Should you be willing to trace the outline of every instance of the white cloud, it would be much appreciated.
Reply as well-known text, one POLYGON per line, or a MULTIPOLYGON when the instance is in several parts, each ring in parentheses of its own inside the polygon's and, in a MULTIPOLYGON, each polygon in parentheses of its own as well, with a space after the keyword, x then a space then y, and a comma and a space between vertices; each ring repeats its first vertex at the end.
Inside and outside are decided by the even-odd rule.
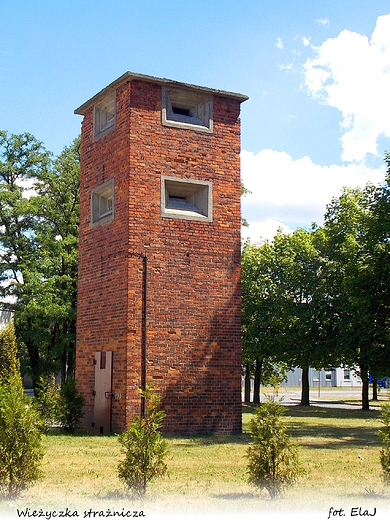
POLYGON ((311 39, 310 37, 302 36, 301 40, 302 40, 303 45, 306 46, 306 47, 310 45, 310 41, 311 39))
POLYGON ((365 36, 355 32, 344 30, 335 38, 328 38, 316 51, 316 58, 307 60, 304 66, 305 82, 310 95, 339 110, 342 116, 341 129, 343 133, 341 140, 343 150, 341 159, 345 161, 363 161, 367 154, 378 154, 377 142, 380 136, 390 137, 390 105, 389 101, 390 83, 390 14, 378 17, 376 26, 370 40, 365 36))
POLYGON ((281 38, 277 38, 275 45, 278 48, 282 50, 283 48, 283 40, 281 38))
POLYGON ((317 24, 325 27, 328 28, 330 24, 329 18, 318 18, 320 19, 316 19, 315 21, 317 24))
POLYGON ((278 230, 278 229, 282 229, 283 233, 287 234, 291 234, 293 231, 288 226, 281 222, 271 219, 267 219, 260 222, 252 222, 249 227, 243 227, 241 234, 243 240, 250 239, 251 243, 260 243, 266 240, 272 241, 278 230))
POLYGON ((293 70, 294 66, 294 62, 290 62, 285 65, 283 64, 279 65, 278 67, 280 71, 289 71, 293 70))
POLYGON ((243 150, 241 154, 241 172, 243 183, 252 193, 242 198, 242 213, 250 225, 248 230, 243 230, 243 236, 250 236, 253 243, 261 239, 271 239, 279 226, 285 226, 286 231, 300 226, 309 227, 313 221, 322 224, 326 206, 333 197, 339 196, 343 187, 364 187, 368 181, 376 185, 382 182, 385 176, 385 164, 378 169, 371 169, 364 165, 352 163, 344 166, 336 165, 326 166, 316 165, 308 156, 294 161, 286 152, 265 149, 256 154, 243 150))

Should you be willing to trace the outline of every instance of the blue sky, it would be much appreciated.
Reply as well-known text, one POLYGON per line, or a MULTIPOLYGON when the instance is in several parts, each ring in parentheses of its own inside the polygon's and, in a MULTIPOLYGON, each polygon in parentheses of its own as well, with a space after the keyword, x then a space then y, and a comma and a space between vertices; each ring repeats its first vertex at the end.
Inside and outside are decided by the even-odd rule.
POLYGON ((272 237, 279 225, 287 231, 299 226, 309 226, 313 220, 321 223, 326 204, 334 196, 338 196, 342 186, 362 186, 368 181, 379 183, 384 177, 383 151, 390 149, 390 3, 386 0, 289 1, 275 0, 180 0, 106 1, 1 0, 0 8, 0 128, 12 133, 30 132, 56 155, 77 136, 80 130, 81 117, 74 115, 73 110, 127 70, 247 94, 251 99, 242 105, 242 178, 253 193, 243 200, 242 210, 251 227, 243 233, 254 241, 272 237))

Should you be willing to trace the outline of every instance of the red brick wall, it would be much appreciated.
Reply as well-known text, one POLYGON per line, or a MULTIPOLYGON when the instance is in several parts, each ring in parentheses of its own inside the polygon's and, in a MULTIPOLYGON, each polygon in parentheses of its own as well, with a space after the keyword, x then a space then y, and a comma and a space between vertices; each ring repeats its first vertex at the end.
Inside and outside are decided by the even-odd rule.
POLYGON ((84 426, 89 428, 92 420, 94 375, 93 357, 96 350, 113 350, 113 392, 121 392, 122 400, 113 402, 112 429, 119 432, 140 408, 142 308, 142 261, 130 254, 140 252, 148 255, 147 348, 147 381, 154 381, 162 396, 162 405, 166 412, 165 429, 173 433, 241 432, 240 269, 240 142, 239 101, 229 98, 213 97, 214 133, 210 134, 161 126, 161 86, 134 80, 117 88, 116 128, 94 143, 92 139, 93 108, 85 114, 82 131, 82 153, 80 249, 76 374, 79 388, 87 398, 84 426), (213 188, 213 221, 209 223, 160 217, 161 175, 211 181, 213 188), (90 228, 90 203, 91 189, 115 177, 115 216, 114 221, 90 228))

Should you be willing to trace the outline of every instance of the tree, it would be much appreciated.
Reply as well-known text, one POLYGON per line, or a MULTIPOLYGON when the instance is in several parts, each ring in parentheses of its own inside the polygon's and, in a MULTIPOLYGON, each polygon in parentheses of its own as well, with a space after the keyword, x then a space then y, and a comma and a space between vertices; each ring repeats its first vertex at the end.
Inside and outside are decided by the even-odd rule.
POLYGON ((292 235, 278 233, 274 240, 275 256, 277 260, 277 267, 275 277, 280 287, 281 302, 280 309, 281 332, 279 336, 279 340, 282 347, 282 358, 290 368, 297 367, 302 367, 302 386, 301 405, 310 405, 309 396, 309 367, 322 368, 333 366, 338 362, 338 352, 335 346, 334 336, 333 307, 329 293, 329 268, 326 257, 322 253, 324 236, 322 230, 314 226, 312 230, 297 229, 292 235))
POLYGON ((242 255, 242 326, 243 364, 256 363, 256 367, 268 364, 285 368, 302 367, 302 391, 301 404, 309 406, 309 387, 308 374, 310 365, 319 368, 330 366, 337 362, 337 351, 334 347, 333 332, 332 302, 329 296, 329 266, 322 252, 324 237, 321 229, 314 228, 309 231, 298 229, 291 235, 278 232, 272 244, 267 242, 258 247, 245 244, 242 255))
POLYGON ((259 407, 249 425, 249 430, 254 440, 247 450, 249 482, 258 487, 267 489, 271 498, 275 498, 285 486, 292 484, 301 473, 298 457, 297 446, 293 444, 281 420, 282 415, 286 408, 273 399, 269 399, 259 407))
POLYGON ((146 403, 145 416, 143 417, 135 415, 129 425, 126 431, 121 434, 118 439, 122 446, 125 454, 125 459, 118 464, 118 473, 119 477, 127 486, 131 490, 141 495, 145 495, 147 483, 156 477, 164 475, 167 469, 165 459, 168 452, 168 444, 162 437, 160 431, 165 414, 162 410, 157 411, 160 403, 160 398, 153 388, 147 384, 146 391, 141 390, 141 394, 144 398, 146 403))
POLYGON ((279 362, 277 348, 281 325, 280 318, 280 297, 278 293, 278 286, 274 276, 275 260, 274 248, 268 241, 259 246, 253 245, 248 242, 243 245, 241 267, 242 348, 242 364, 245 369, 245 402, 250 402, 250 376, 254 375, 254 403, 260 403, 260 383, 268 384, 274 376, 284 377, 285 365, 279 362))
POLYGON ((14 320, 18 339, 27 350, 28 370, 33 378, 34 388, 42 374, 49 374, 61 368, 64 382, 74 371, 77 275, 79 192, 79 139, 77 139, 53 162, 51 156, 35 138, 28 134, 10 136, 1 131, 0 150, 0 243, 1 253, 0 272, 2 282, 0 296, 6 297, 7 307, 14 311, 14 320))
POLYGON ((335 267, 333 279, 332 294, 336 316, 338 321, 338 343, 343 353, 344 364, 351 366, 358 366, 362 382, 362 409, 369 410, 369 373, 373 374, 376 378, 382 377, 389 368, 390 345, 388 334, 390 322, 390 291, 389 287, 390 277, 388 270, 390 227, 388 221, 388 211, 390 207, 389 187, 367 185, 364 189, 345 189, 340 197, 333 199, 327 208, 324 227, 327 243, 328 254, 335 267))

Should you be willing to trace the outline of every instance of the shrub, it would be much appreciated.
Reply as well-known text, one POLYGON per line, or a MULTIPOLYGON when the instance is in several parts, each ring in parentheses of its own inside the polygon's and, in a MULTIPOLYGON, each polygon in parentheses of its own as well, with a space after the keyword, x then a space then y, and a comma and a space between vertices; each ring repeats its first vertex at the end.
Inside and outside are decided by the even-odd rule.
POLYGON ((73 432, 84 414, 85 399, 78 391, 74 380, 69 379, 61 388, 60 393, 58 416, 58 420, 61 427, 68 432, 73 432))
POLYGON ((37 409, 41 414, 44 420, 46 430, 53 426, 58 420, 61 408, 61 396, 60 385, 55 383, 54 375, 50 377, 49 381, 42 376, 39 380, 35 392, 35 405, 37 409))
POLYGON ((379 429, 379 435, 382 441, 383 445, 380 452, 380 460, 383 472, 383 476, 384 480, 387 484, 390 484, 390 404, 385 404, 382 406, 380 419, 384 426, 379 429))
POLYGON ((16 375, 16 376, 20 375, 20 363, 17 354, 17 347, 14 327, 12 322, 8 322, 5 326, 0 329, 0 381, 6 382, 10 377, 16 375))
POLYGON ((118 439, 122 446, 125 454, 125 459, 118 464, 118 477, 127 485, 128 489, 140 495, 145 495, 147 483, 156 477, 164 475, 167 469, 165 458, 168 452, 168 444, 162 437, 160 431, 165 414, 163 410, 157 411, 161 398, 157 395, 152 386, 148 385, 145 392, 141 390, 141 394, 145 400, 145 417, 134 416, 126 431, 121 434, 118 439))
POLYGON ((256 410, 255 417, 250 421, 249 428, 254 441, 247 450, 249 482, 257 487, 267 489, 271 498, 276 497, 284 487, 294 482, 301 471, 298 460, 297 445, 293 444, 281 420, 281 416, 287 409, 273 398, 269 398, 256 410))
POLYGON ((8 381, 0 383, 0 494, 11 497, 15 496, 33 482, 39 478, 41 474, 40 467, 43 455, 42 438, 42 419, 40 414, 24 395, 22 387, 20 375, 12 375, 8 381))

